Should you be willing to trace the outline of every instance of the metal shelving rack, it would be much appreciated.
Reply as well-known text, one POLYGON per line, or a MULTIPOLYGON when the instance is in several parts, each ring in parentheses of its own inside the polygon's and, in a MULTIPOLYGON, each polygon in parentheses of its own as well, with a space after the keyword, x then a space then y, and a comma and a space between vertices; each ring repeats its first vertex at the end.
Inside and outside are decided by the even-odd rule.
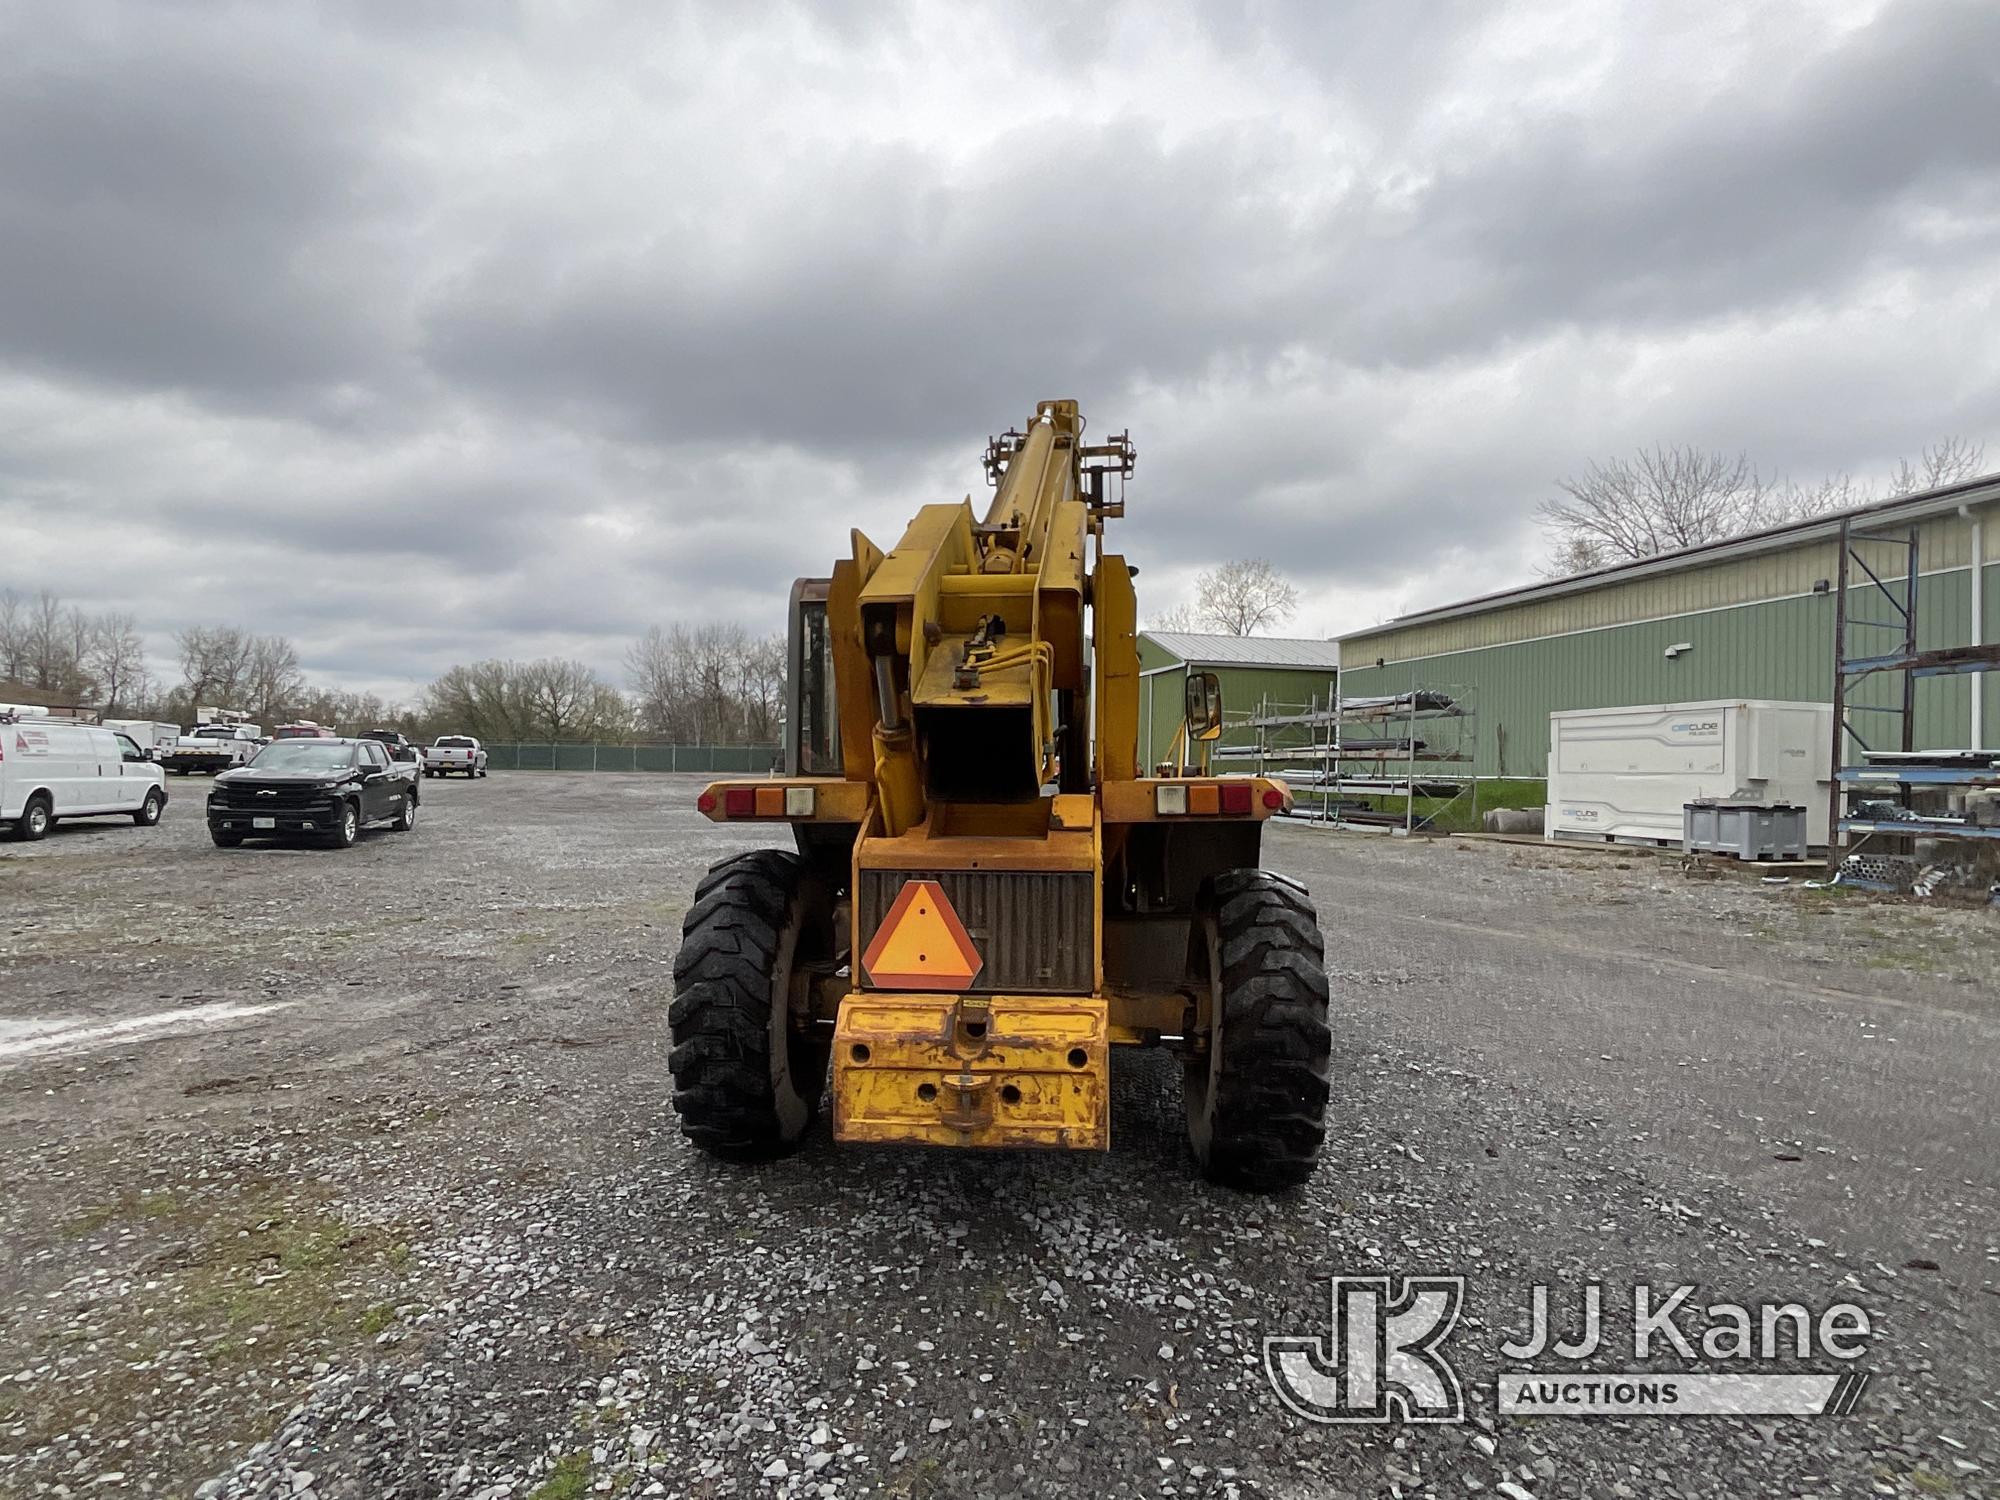
MULTIPOLYGON (((1969 751, 1952 764, 1950 751, 1917 760, 1915 737, 1918 682, 1926 678, 2000 670, 2000 644, 1974 644, 1923 650, 1918 641, 1920 570, 1919 535, 1916 528, 1863 528, 1849 518, 1842 523, 1835 603, 1832 764, 1834 769, 1829 801, 1829 874, 1838 874, 1845 859, 1875 838, 1929 838, 2000 841, 2000 828, 1980 826, 1913 805, 1923 793, 2000 789, 2000 752, 1969 751), (1897 803, 1894 818, 1848 816, 1847 798, 1863 791, 1897 803), (1886 618, 1861 616, 1859 608, 1879 609, 1886 618), (1850 753, 1858 747, 1864 759, 1855 764, 1850 753)), ((1982 587, 1981 559, 1973 559, 1973 588, 1982 587)))
POLYGON ((1257 774, 1281 776, 1295 792, 1293 817, 1340 827, 1401 830, 1405 834, 1469 797, 1472 823, 1477 821, 1477 784, 1472 767, 1478 738, 1475 692, 1466 686, 1418 684, 1405 693, 1374 698, 1339 698, 1330 685, 1328 697, 1300 705, 1265 703, 1232 726, 1255 731, 1254 743, 1217 749, 1219 762, 1254 762, 1257 774), (1400 811, 1378 809, 1356 803, 1357 797, 1402 802, 1400 811), (1421 798, 1443 804, 1420 816, 1416 804, 1421 798))

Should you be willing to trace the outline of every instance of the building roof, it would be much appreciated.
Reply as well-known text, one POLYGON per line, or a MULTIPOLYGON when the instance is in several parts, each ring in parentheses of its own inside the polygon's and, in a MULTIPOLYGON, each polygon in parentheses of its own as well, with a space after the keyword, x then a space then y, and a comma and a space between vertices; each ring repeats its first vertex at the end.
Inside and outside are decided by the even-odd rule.
POLYGON ((1870 527, 1917 521, 2000 498, 2000 472, 1942 487, 1649 557, 1618 563, 1403 615, 1370 627, 1349 632, 1340 639, 1354 642, 1412 625, 1432 623, 1512 605, 1577 593, 1655 574, 1790 548, 1805 542, 1837 538, 1846 519, 1870 527))
POLYGON ((86 712, 94 711, 94 706, 77 702, 72 696, 37 688, 13 679, 0 679, 0 702, 30 706, 86 712))
POLYGON ((1339 647, 1336 641, 1320 639, 1248 637, 1175 631, 1144 630, 1142 636, 1181 661, 1199 666, 1232 666, 1326 670, 1339 668, 1339 647))

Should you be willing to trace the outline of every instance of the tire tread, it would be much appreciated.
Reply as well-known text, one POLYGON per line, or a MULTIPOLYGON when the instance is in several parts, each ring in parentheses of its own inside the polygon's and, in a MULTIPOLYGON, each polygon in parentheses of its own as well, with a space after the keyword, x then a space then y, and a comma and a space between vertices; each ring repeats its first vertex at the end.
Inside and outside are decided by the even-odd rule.
MULTIPOLYGON (((756 850, 722 860, 707 870, 683 922, 682 941, 674 962, 675 997, 669 1009, 674 1104, 683 1136, 705 1152, 736 1161, 766 1161, 795 1149, 799 1139, 785 1137, 771 1083, 771 1008, 784 1000, 774 992, 775 971, 789 914, 801 898, 808 872, 796 855, 777 850, 756 850)), ((817 1104, 817 1081, 810 1081, 802 1091, 810 1112, 817 1104)))
POLYGON ((1331 1087, 1331 1037, 1324 943, 1308 891, 1296 881, 1260 870, 1234 870, 1213 877, 1204 893, 1204 905, 1215 917, 1221 973, 1216 982, 1223 1010, 1222 1057, 1216 1083, 1215 1115, 1205 1172, 1212 1181, 1257 1192, 1299 1187, 1313 1174, 1323 1142, 1331 1087))

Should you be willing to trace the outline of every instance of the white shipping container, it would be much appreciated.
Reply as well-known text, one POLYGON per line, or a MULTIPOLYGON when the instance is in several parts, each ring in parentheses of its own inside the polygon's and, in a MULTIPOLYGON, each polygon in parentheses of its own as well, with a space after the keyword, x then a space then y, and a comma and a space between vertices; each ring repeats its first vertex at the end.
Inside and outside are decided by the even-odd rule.
POLYGON ((1684 804, 1697 799, 1747 797, 1763 803, 1790 803, 1806 808, 1808 844, 1824 849, 1828 835, 1832 717, 1831 704, 1761 700, 1721 700, 1704 702, 1564 711, 1551 713, 1545 838, 1680 844, 1684 804))

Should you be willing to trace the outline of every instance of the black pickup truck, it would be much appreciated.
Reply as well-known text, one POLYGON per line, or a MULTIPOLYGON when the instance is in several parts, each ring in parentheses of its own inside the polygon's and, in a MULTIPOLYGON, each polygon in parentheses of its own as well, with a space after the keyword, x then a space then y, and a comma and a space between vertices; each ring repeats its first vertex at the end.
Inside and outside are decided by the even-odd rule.
POLYGON ((219 774, 207 802, 207 820, 213 842, 219 847, 236 848, 247 839, 306 837, 338 849, 354 845, 364 825, 384 821, 400 832, 414 828, 420 799, 415 768, 396 763, 385 746, 375 740, 314 738, 278 741, 264 748, 248 766, 219 774))
POLYGON ((422 757, 420 748, 399 731, 387 729, 367 729, 360 732, 357 738, 377 741, 387 749, 392 760, 415 770, 422 769, 422 757))

